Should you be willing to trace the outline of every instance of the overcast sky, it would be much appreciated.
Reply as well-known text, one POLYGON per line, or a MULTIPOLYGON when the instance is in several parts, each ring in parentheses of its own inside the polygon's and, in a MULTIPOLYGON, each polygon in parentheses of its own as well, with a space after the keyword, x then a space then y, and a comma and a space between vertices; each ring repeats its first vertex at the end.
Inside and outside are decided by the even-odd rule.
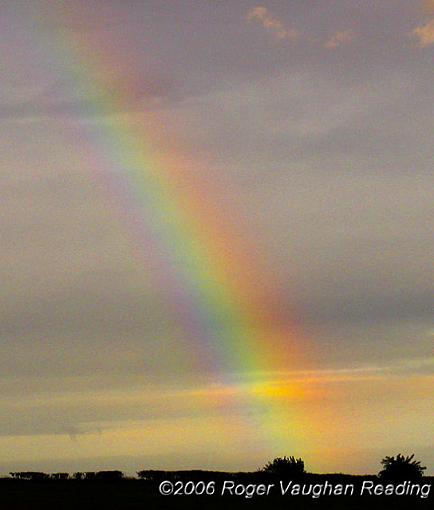
POLYGON ((434 90, 433 83, 434 1, 283 0, 258 2, 238 0, 69 1, 63 8, 59 2, 36 1, 3 1, 0 6, 1 53, 0 122, 0 274, 2 285, 0 313, 0 402, 3 409, 0 424, 0 472, 12 469, 175 468, 254 469, 274 454, 304 456, 311 471, 377 472, 381 455, 415 451, 432 473, 434 457, 431 429, 432 387, 433 204, 434 90), (289 327, 295 320, 313 355, 284 378, 301 380, 306 397, 281 402, 307 421, 330 421, 303 443, 291 438, 285 451, 272 451, 245 431, 246 410, 213 396, 215 381, 200 364, 192 369, 191 352, 178 334, 177 318, 171 313, 171 286, 156 285, 154 275, 167 271, 157 249, 153 252, 151 232, 137 249, 126 224, 88 163, 96 141, 86 135, 125 121, 145 126, 155 151, 164 156, 181 153, 195 164, 190 176, 208 190, 207 198, 234 232, 241 232, 247 256, 261 260, 279 310, 276 320, 289 327), (94 85, 92 98, 81 75, 92 77, 90 64, 73 67, 66 56, 81 46, 88 62, 104 65, 104 81, 94 85), (116 94, 119 89, 129 101, 99 106, 99 94, 116 94), (220 435, 232 438, 219 447, 220 435))

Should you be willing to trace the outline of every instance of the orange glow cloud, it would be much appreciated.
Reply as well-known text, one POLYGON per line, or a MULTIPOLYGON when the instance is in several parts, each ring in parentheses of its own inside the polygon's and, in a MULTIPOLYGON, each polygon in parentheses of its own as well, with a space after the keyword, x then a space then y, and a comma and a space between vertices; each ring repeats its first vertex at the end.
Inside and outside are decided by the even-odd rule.
POLYGON ((426 47, 434 43, 434 18, 424 25, 422 25, 413 30, 413 34, 417 37, 419 41, 418 43, 421 48, 426 47))
POLYGON ((326 49, 335 49, 340 46, 351 42, 354 38, 354 33, 350 30, 345 31, 337 31, 329 38, 325 44, 326 49))
POLYGON ((280 20, 274 16, 268 11, 266 7, 260 6, 255 6, 247 15, 247 20, 250 21, 255 20, 271 33, 278 39, 297 39, 298 34, 295 30, 286 28, 280 20))
POLYGON ((434 0, 424 0, 424 7, 425 11, 429 13, 433 13, 434 11, 434 0))

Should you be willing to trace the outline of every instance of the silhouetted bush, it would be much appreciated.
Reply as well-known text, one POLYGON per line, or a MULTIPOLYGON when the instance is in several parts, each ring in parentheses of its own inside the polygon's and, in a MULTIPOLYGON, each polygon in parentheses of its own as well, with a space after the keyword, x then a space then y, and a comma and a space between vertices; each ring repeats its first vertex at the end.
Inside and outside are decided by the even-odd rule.
POLYGON ((268 463, 263 467, 261 471, 272 474, 281 476, 282 475, 294 477, 301 476, 305 474, 304 461, 300 458, 296 459, 292 456, 288 458, 289 457, 284 456, 283 458, 279 457, 268 463))
POLYGON ((379 473, 379 477, 390 480, 413 480, 421 478, 426 467, 421 466, 419 461, 413 460, 414 454, 406 457, 399 453, 396 458, 387 456, 381 461, 383 468, 379 473))
POLYGON ((82 480, 84 477, 84 473, 82 472, 76 472, 73 474, 73 478, 77 480, 82 480))

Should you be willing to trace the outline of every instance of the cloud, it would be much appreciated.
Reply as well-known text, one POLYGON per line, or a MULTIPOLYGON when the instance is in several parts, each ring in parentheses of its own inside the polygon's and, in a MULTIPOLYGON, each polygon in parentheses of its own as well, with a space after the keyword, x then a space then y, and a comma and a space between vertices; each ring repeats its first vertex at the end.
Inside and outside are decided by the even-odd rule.
POLYGON ((247 20, 250 21, 254 20, 263 26, 267 30, 271 33, 278 39, 295 39, 298 37, 298 33, 293 29, 286 28, 280 20, 272 15, 265 7, 261 6, 255 6, 247 15, 247 20))
POLYGON ((434 43, 434 18, 424 25, 417 27, 413 30, 413 34, 419 39, 419 46, 422 48, 426 47, 434 43))
POLYGON ((423 6, 425 11, 429 13, 433 13, 434 11, 434 0, 424 0, 423 6))
POLYGON ((100 88, 99 95, 86 97, 84 93, 77 94, 78 85, 70 80, 59 80, 53 84, 47 85, 43 91, 33 94, 29 94, 29 99, 11 101, 8 97, 6 101, 0 101, 0 120, 26 119, 31 118, 68 116, 73 117, 84 117, 103 116, 126 111, 147 111, 164 107, 179 100, 170 80, 165 79, 155 78, 156 79, 139 80, 135 82, 131 79, 124 82, 113 80, 106 83, 104 88, 100 88))
POLYGON ((354 38, 354 34, 350 29, 345 31, 337 31, 326 41, 325 46, 328 49, 335 49, 340 46, 346 44, 350 43, 354 38))

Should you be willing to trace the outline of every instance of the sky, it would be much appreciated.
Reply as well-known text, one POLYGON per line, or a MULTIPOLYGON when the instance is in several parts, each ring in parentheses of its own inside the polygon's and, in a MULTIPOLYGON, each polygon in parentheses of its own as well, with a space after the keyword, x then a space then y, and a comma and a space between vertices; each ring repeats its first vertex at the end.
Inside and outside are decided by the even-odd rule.
POLYGON ((275 456, 302 456, 310 472, 377 473, 383 456, 414 453, 433 474, 434 446, 432 439, 433 336, 432 305, 434 94, 433 83, 434 1, 288 0, 284 1, 204 0, 150 1, 73 0, 69 2, 4 0, 0 4, 0 155, 0 281, 0 473, 19 470, 67 471, 105 469, 257 469, 275 456))

